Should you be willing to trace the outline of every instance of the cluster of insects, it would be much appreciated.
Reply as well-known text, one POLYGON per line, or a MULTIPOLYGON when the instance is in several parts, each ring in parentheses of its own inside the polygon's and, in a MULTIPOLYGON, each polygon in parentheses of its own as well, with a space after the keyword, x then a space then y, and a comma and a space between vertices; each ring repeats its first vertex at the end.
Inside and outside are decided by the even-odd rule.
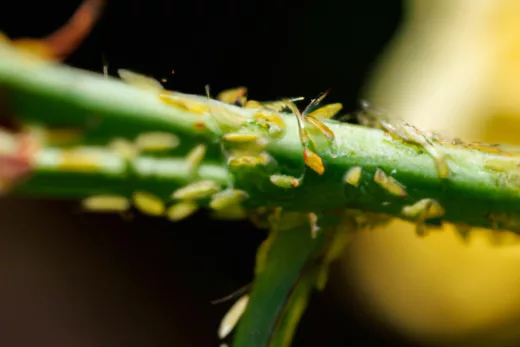
MULTIPOLYGON (((264 102, 248 99, 246 88, 240 87, 220 92, 214 101, 206 88, 207 99, 165 90, 160 82, 152 78, 121 68, 118 72, 121 79, 134 86, 156 94, 160 102, 202 117, 192 125, 197 130, 207 129, 219 135, 222 152, 230 171, 269 165, 274 160, 267 149, 269 145, 283 138, 287 129, 284 113, 295 117, 305 166, 301 175, 297 177, 278 172, 268 175, 269 183, 282 189, 296 189, 302 185, 307 168, 322 176, 326 168, 318 149, 318 141, 324 140, 330 157, 339 155, 335 135, 323 120, 335 118, 343 107, 339 103, 320 105, 328 92, 315 97, 302 112, 295 104, 303 98, 264 102)), ((250 197, 247 192, 233 187, 233 181, 225 187, 213 181, 199 178, 199 168, 205 157, 209 147, 201 142, 184 155, 192 178, 191 183, 172 191, 167 201, 147 191, 136 190, 130 196, 114 195, 96 195, 83 200, 82 206, 89 211, 126 213, 133 207, 150 216, 162 216, 172 221, 179 221, 192 215, 203 205, 214 211, 216 216, 227 218, 249 218, 263 227, 280 215, 280 208, 261 208, 246 212, 241 204, 250 197)), ((30 136, 0 131, 0 193, 32 170, 32 157, 40 143, 60 145, 82 137, 81 131, 65 129, 32 129, 30 136)), ((43 58, 59 60, 64 58, 80 43, 100 15, 105 0, 85 0, 66 26, 43 40, 15 40, 15 46, 43 58)), ((438 177, 442 180, 449 177, 450 172, 446 158, 437 143, 446 141, 435 134, 426 134, 408 123, 387 120, 385 113, 363 102, 363 111, 356 116, 360 124, 383 130, 393 138, 419 147, 432 157, 438 177)), ((135 139, 115 138, 106 146, 129 163, 143 153, 166 153, 180 147, 181 139, 175 134, 163 132, 146 132, 138 135, 135 139)), ((402 208, 400 215, 415 222, 418 236, 426 234, 426 221, 443 217, 445 210, 437 200, 424 198, 402 208)), ((59 168, 66 170, 96 172, 102 159, 95 150, 70 149, 61 152, 59 168)), ((245 294, 239 298, 224 317, 218 330, 218 338, 225 339, 232 331, 247 307, 249 295, 245 294)), ((378 167, 369 178, 390 195, 400 198, 409 197, 404 185, 378 167)), ((388 216, 350 210, 346 211, 359 227, 388 221, 388 216)), ((369 176, 360 165, 348 168, 342 182, 357 189, 369 176)), ((494 213, 489 216, 495 225, 517 226, 520 222, 503 213, 494 213)), ((452 140, 452 144, 493 153, 506 153, 498 147, 481 144, 467 144, 452 140)), ((319 231, 317 213, 303 213, 313 238, 319 231)), ((324 262, 330 262, 348 238, 334 242, 336 246, 324 262)), ((486 165, 494 171, 505 170, 502 162, 495 164, 489 160, 486 165)), ((470 229, 467 225, 457 225, 457 231, 466 238, 470 229)), ((318 288, 324 288, 327 274, 325 270, 318 278, 318 288)), ((262 267, 261 257, 266 253, 265 247, 259 253, 258 270, 262 267)), ((0 34, 0 41, 9 40, 0 34)), ((103 72, 108 75, 107 66, 103 72)))
MULTIPOLYGON (((332 118, 342 108, 342 104, 334 104, 316 108, 327 93, 313 100, 301 114, 294 102, 302 99, 300 98, 269 102, 260 102, 247 99, 247 89, 243 87, 231 89, 220 93, 215 99, 219 102, 214 102, 207 86, 207 100, 191 96, 165 90, 157 80, 128 70, 117 70, 122 80, 134 86, 157 94, 159 99, 165 104, 179 108, 201 116, 201 121, 194 124, 195 128, 207 126, 209 118, 213 119, 217 126, 210 130, 219 133, 222 151, 226 158, 227 165, 230 170, 267 165, 274 160, 265 148, 285 135, 286 127, 284 117, 280 112, 288 109, 297 117, 300 137, 303 145, 303 154, 305 165, 320 175, 325 171, 322 159, 315 151, 315 146, 311 136, 307 132, 306 127, 313 127, 328 140, 334 144, 334 134, 320 119, 332 118), (236 107, 248 109, 249 113, 237 112, 236 107)), ((123 139, 116 139, 109 145, 124 157, 136 156, 141 150, 158 150, 171 149, 179 144, 179 139, 172 134, 143 134, 133 143, 123 139)), ((247 194, 230 188, 221 193, 210 202, 210 207, 214 209, 222 209, 247 198, 247 194)), ((304 175, 297 177, 277 173, 270 175, 269 180, 272 184, 281 188, 295 188, 301 184, 304 175)), ((187 157, 188 161, 200 163, 204 155, 200 144, 198 150, 194 149, 187 157)), ((188 189, 192 192, 198 189, 203 195, 217 192, 205 192, 206 186, 198 184, 188 189)), ((179 194, 173 194, 174 199, 179 199, 179 194)), ((89 202, 88 209, 94 209, 93 205, 89 202)), ((141 209, 144 205, 133 203, 141 209)), ((95 202, 103 201, 97 196, 95 202)), ((118 204, 121 210, 125 204, 118 204)), ((105 204, 101 209, 107 208, 105 204)))

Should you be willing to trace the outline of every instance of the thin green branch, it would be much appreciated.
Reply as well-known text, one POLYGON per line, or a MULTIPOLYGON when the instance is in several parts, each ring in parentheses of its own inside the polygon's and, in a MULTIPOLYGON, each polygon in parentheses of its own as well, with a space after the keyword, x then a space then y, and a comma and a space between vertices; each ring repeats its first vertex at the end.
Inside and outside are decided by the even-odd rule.
MULTIPOLYGON (((519 231, 518 214, 520 210, 520 170, 517 165, 519 157, 510 153, 477 150, 464 145, 445 142, 436 144, 438 152, 445 156, 449 169, 449 176, 443 180, 438 177, 433 157, 420 147, 392 137, 384 131, 332 121, 325 121, 335 134, 338 149, 336 155, 323 145, 318 151, 326 166, 322 176, 307 168, 302 182, 297 188, 279 188, 268 179, 273 174, 284 174, 299 177, 304 169, 301 143, 295 118, 291 115, 282 115, 287 130, 282 138, 269 144, 267 151, 272 160, 269 165, 228 167, 220 149, 220 134, 217 120, 162 103, 156 92, 140 90, 109 78, 64 66, 44 63, 25 57, 8 46, 0 45, 0 83, 5 111, 25 123, 39 123, 49 127, 80 127, 86 135, 81 144, 107 144, 109 139, 116 137, 131 138, 142 132, 159 130, 174 133, 181 138, 181 147, 174 153, 176 164, 194 144, 204 142, 210 147, 206 160, 218 166, 215 179, 221 179, 228 170, 232 177, 228 183, 247 192, 250 198, 243 204, 249 207, 283 207, 287 210, 315 212, 341 210, 348 208, 387 214, 403 218, 402 208, 425 198, 436 199, 447 213, 441 219, 448 221, 486 227, 501 227, 519 231), (401 183, 406 189, 406 196, 394 196, 373 179, 377 170, 381 170, 401 183), (345 183, 346 171, 355 166, 361 166, 362 172, 358 187, 345 183)), ((26 194, 83 196, 115 190, 127 192, 138 189, 149 189, 163 196, 170 194, 175 185, 159 184, 150 176, 143 175, 136 178, 122 171, 120 175, 108 175, 103 171, 81 175, 60 169, 48 170, 38 160, 35 168, 36 176, 17 190, 26 194), (52 182, 59 182, 57 189, 52 182)), ((253 110, 236 107, 205 98, 178 94, 207 105, 229 110, 245 118, 251 117, 253 110)), ((172 180, 187 183, 193 180, 192 176, 183 175, 181 168, 172 180)), ((45 156, 51 149, 45 148, 36 156, 45 156)), ((158 171, 175 172, 162 167, 158 171)))
POLYGON ((325 245, 327 238, 334 234, 335 228, 326 227, 316 238, 312 238, 303 215, 295 214, 282 217, 292 221, 292 225, 279 225, 271 229, 267 243, 271 247, 266 247, 258 252, 265 255, 265 261, 259 262, 264 269, 256 275, 246 312, 239 322, 233 341, 233 346, 243 346, 260 347, 264 346, 277 347, 289 346, 296 326, 290 324, 299 322, 299 316, 294 317, 295 311, 303 313, 310 294, 316 285, 316 269, 320 263, 316 258, 325 245), (294 304, 300 306, 295 309, 294 304), (290 329, 284 327, 292 325, 290 329), (294 300, 298 302, 292 304, 294 300))
POLYGON ((159 158, 148 156, 139 156, 130 160, 126 160, 110 150, 99 148, 80 147, 75 149, 45 148, 36 153, 33 172, 25 182, 16 187, 14 192, 23 195, 46 197, 50 196, 64 198, 83 198, 96 194, 111 194, 129 196, 137 189, 150 192, 165 200, 169 199, 172 192, 196 179, 205 180, 211 180, 225 187, 229 179, 229 175, 226 169, 219 165, 203 163, 199 168, 198 175, 194 176, 191 170, 191 165, 185 158, 159 158), (78 163, 74 165, 64 165, 62 158, 75 152, 79 154, 83 152, 85 159, 89 158, 94 160, 96 165, 91 166, 78 163))

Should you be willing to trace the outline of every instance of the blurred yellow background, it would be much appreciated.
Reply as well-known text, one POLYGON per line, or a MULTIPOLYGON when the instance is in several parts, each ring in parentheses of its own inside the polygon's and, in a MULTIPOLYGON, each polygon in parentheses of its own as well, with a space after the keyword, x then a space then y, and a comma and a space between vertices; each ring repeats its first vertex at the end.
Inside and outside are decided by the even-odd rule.
MULTIPOLYGON (((407 4, 407 17, 397 35, 382 57, 363 96, 372 104, 425 130, 435 131, 465 140, 520 144, 520 1, 516 0, 409 0, 407 4)), ((415 235, 414 225, 401 221, 396 221, 388 226, 359 234, 351 247, 349 281, 363 299, 363 304, 376 316, 414 339, 438 345, 520 346, 520 237, 511 233, 496 235, 492 231, 479 229, 470 233, 470 241, 467 245, 449 225, 441 231, 433 231, 424 239, 415 235)))

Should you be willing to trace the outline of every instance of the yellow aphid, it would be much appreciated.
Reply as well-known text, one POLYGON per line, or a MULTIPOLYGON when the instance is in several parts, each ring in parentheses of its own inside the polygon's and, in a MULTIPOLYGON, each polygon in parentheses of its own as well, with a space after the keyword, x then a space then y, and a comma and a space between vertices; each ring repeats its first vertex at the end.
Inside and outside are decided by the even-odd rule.
POLYGON ((211 218, 215 219, 224 220, 241 220, 246 218, 247 217, 247 213, 245 209, 241 206, 237 204, 235 204, 222 209, 212 211, 211 216, 211 218))
POLYGON ((244 125, 247 120, 247 118, 243 116, 239 113, 232 111, 230 109, 223 107, 219 107, 215 106, 211 108, 211 113, 212 117, 216 120, 218 124, 222 129, 225 132, 237 131, 244 125))
POLYGON ((318 109, 311 112, 306 116, 308 117, 312 117, 324 119, 329 119, 334 117, 343 107, 341 103, 333 103, 335 104, 331 104, 318 108, 318 109))
POLYGON ((261 108, 262 106, 260 102, 253 100, 249 100, 245 103, 244 108, 261 108))
POLYGON ((449 175, 449 168, 447 163, 443 156, 436 154, 436 152, 431 152, 430 156, 431 155, 433 156, 437 173, 439 177, 439 178, 444 179, 448 177, 449 175))
POLYGON ((517 165, 517 163, 515 160, 501 159, 487 159, 484 164, 484 168, 492 170, 498 172, 506 172, 516 171, 520 169, 517 165))
POLYGON ((196 174, 197 173, 201 163, 205 156, 207 150, 207 146, 204 144, 200 144, 196 146, 185 156, 187 161, 190 166, 190 170, 192 174, 196 174))
POLYGON ((325 169, 321 157, 312 151, 306 148, 304 150, 304 161, 306 165, 312 169, 312 170, 321 175, 324 173, 325 169))
POLYGON ((229 335, 229 334, 234 328, 245 311, 249 299, 249 295, 245 295, 239 299, 230 309, 223 318, 220 324, 218 331, 218 338, 223 339, 229 335))
POLYGON ((208 198, 212 195, 216 193, 221 189, 219 185, 213 181, 209 180, 202 180, 187 185, 173 192, 172 195, 173 198, 179 200, 194 200, 208 198))
POLYGON ((335 136, 332 130, 322 122, 318 119, 314 118, 310 116, 305 116, 305 121, 309 123, 315 127, 324 135, 329 139, 334 141, 335 137, 335 136))
POLYGON ((59 168, 63 170, 77 171, 82 172, 98 172, 100 168, 101 164, 98 156, 92 153, 72 149, 68 150, 64 150, 60 158, 59 168))
POLYGON ((98 212, 122 212, 127 211, 130 207, 130 201, 126 197, 117 195, 98 195, 96 196, 92 196, 87 198, 82 201, 82 205, 86 210, 98 212))
POLYGON ((145 90, 160 91, 164 89, 160 82, 151 77, 134 72, 124 69, 118 69, 117 71, 120 78, 125 82, 131 85, 145 90))
POLYGON ((275 174, 270 176, 270 181, 275 185, 282 188, 294 188, 299 186, 300 182, 297 178, 292 176, 286 175, 279 175, 275 174))
POLYGON ((48 145, 63 145, 72 143, 81 140, 85 133, 79 129, 70 128, 68 129, 46 128, 44 136, 45 136, 45 140, 48 145))
POLYGON ((377 169, 374 176, 374 181, 378 184, 384 189, 393 195, 401 197, 406 197, 407 193, 404 186, 398 182, 398 181, 391 177, 386 175, 384 171, 377 169))
POLYGON ((257 121, 261 123, 264 123, 268 125, 274 125, 280 128, 285 129, 286 125, 284 120, 282 116, 279 114, 274 112, 266 111, 261 111, 253 114, 253 118, 257 121))
POLYGON ((362 169, 359 165, 354 167, 350 168, 347 172, 345 176, 345 182, 355 187, 359 187, 359 182, 361 177, 362 169))
POLYGON ((267 139, 256 134, 229 133, 223 136, 223 140, 227 142, 231 147, 234 154, 240 153, 245 155, 250 154, 258 153, 263 151, 269 143, 267 139))
POLYGON ((225 90, 218 94, 216 98, 217 100, 230 104, 234 104, 239 101, 241 105, 245 104, 246 100, 247 88, 243 87, 239 87, 231 89, 225 90))
POLYGON ((133 193, 132 197, 135 207, 143 213, 148 215, 155 216, 159 216, 165 214, 165 205, 163 201, 158 197, 150 193, 141 191, 138 191, 133 193))
POLYGON ((265 135, 273 139, 278 139, 284 135, 286 126, 285 122, 283 118, 280 114, 266 110, 254 113, 252 117, 253 123, 260 127, 260 129, 266 132, 265 135))
POLYGON ((179 108, 183 109, 195 114, 202 115, 209 113, 210 107, 202 103, 189 98, 178 95, 171 92, 162 91, 158 96, 161 101, 166 104, 179 108))
POLYGON ((427 137, 425 133, 422 132, 413 126, 403 122, 397 125, 393 125, 388 122, 383 120, 379 120, 379 125, 393 137, 409 143, 415 144, 421 146, 434 160, 435 168, 440 179, 446 179, 449 175, 449 168, 445 158, 442 154, 438 153, 437 148, 434 144, 431 139, 427 137))
POLYGON ((269 162, 269 157, 266 153, 262 153, 258 155, 241 155, 231 156, 228 160, 228 166, 233 167, 239 167, 244 166, 253 167, 259 165, 267 165, 269 162))
POLYGON ((179 221, 186 218, 190 216, 198 210, 199 206, 195 203, 191 201, 181 201, 171 206, 167 209, 166 214, 167 218, 171 221, 179 221))
POLYGON ((423 220, 442 217, 445 213, 445 211, 441 205, 437 201, 433 199, 425 198, 427 199, 422 199, 412 205, 404 206, 402 210, 402 214, 407 217, 412 218, 418 218, 421 220, 423 220))
POLYGON ((109 143, 108 147, 120 156, 128 160, 136 157, 139 153, 139 149, 135 145, 135 144, 123 138, 116 138, 109 143))
POLYGON ((138 136, 135 141, 135 144, 139 150, 146 151, 161 151, 170 150, 174 149, 178 147, 180 143, 180 139, 175 135, 171 133, 165 132, 151 132, 147 133, 143 133, 138 136))
POLYGON ((252 143, 257 141, 260 137, 260 136, 256 134, 252 134, 232 133, 228 133, 223 136, 224 141, 239 143, 252 143))
POLYGON ((219 210, 224 209, 230 206, 239 204, 248 198, 248 194, 244 191, 235 189, 229 189, 222 191, 213 195, 209 204, 210 208, 215 210, 219 210))

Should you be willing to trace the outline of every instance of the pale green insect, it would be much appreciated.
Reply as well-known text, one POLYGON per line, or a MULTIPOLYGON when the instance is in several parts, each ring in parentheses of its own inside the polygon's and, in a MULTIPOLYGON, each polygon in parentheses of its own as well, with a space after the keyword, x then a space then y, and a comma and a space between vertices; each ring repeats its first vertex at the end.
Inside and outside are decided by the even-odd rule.
POLYGON ((161 101, 166 104, 172 106, 182 109, 201 116, 209 113, 210 108, 204 103, 197 99, 178 93, 166 91, 161 91, 158 96, 161 101))
POLYGON ((233 153, 240 153, 245 155, 250 154, 260 153, 265 149, 269 142, 267 139, 257 134, 249 133, 229 133, 224 135, 222 139, 232 149, 233 153))
POLYGON ((209 180, 203 180, 192 183, 180 188, 172 193, 172 198, 179 200, 194 200, 208 198, 221 190, 219 185, 213 181, 209 180))
POLYGON ((246 93, 247 95, 247 88, 243 87, 237 87, 231 89, 225 90, 219 93, 216 98, 217 100, 230 104, 235 104, 237 103, 244 106, 247 100, 246 93))
POLYGON ((486 159, 484 165, 485 168, 488 169, 498 172, 510 172, 517 171, 517 173, 520 168, 517 166, 517 162, 515 160, 505 159, 486 159))
POLYGON ((231 110, 225 107, 213 106, 213 104, 210 108, 211 115, 212 115, 219 125, 222 131, 226 133, 236 131, 240 129, 246 122, 247 118, 238 113, 231 110))
POLYGON ((135 144, 123 138, 117 138, 108 143, 108 147, 120 156, 127 160, 133 159, 139 154, 139 150, 135 144))
POLYGON ((152 216, 159 216, 165 214, 165 205, 163 200, 151 193, 142 191, 138 191, 133 193, 132 197, 133 201, 135 207, 143 213, 152 216))
POLYGON ((167 209, 166 214, 167 218, 171 221, 179 221, 186 218, 190 216, 198 210, 199 206, 195 202, 189 201, 181 201, 171 206, 167 209))
POLYGON ((218 332, 218 336, 221 340, 228 336, 235 327, 241 317, 245 311, 249 299, 249 295, 245 295, 235 302, 235 303, 225 315, 222 320, 219 327, 218 332))
POLYGON ((361 105, 364 110, 364 114, 360 115, 359 119, 362 125, 374 126, 383 130, 390 134, 394 138, 410 143, 421 146, 434 160, 435 167, 439 178, 444 179, 449 176, 449 168, 444 155, 438 152, 437 148, 430 137, 415 127, 405 122, 399 122, 395 125, 384 119, 385 117, 384 112, 376 109, 370 105, 367 101, 362 101, 361 105))
POLYGON ((223 136, 223 140, 231 142, 240 143, 248 143, 255 142, 260 138, 259 135, 255 134, 251 134, 233 133, 228 133, 223 136))
POLYGON ((269 155, 266 153, 262 153, 258 155, 235 155, 231 156, 228 160, 228 166, 233 167, 239 167, 243 166, 250 167, 254 167, 258 165, 267 165, 269 162, 269 155))
POLYGON ((200 144, 196 146, 187 154, 186 159, 190 167, 190 171, 194 174, 198 173, 198 170, 202 161, 206 155, 207 147, 205 144, 200 144))
POLYGON ((67 170, 81 172, 98 172, 101 168, 103 156, 104 154, 102 150, 91 148, 82 148, 78 149, 71 149, 63 150, 59 158, 59 168, 63 170, 67 170))
POLYGON ((248 194, 244 191, 235 189, 227 189, 217 193, 212 196, 209 205, 211 209, 217 210, 221 210, 226 208, 230 206, 239 204, 248 198, 248 194))
MULTIPOLYGON (((23 127, 23 131, 26 132, 36 139, 40 143, 45 144, 51 146, 61 146, 73 144, 78 142, 82 139, 85 134, 83 130, 76 128, 64 128, 45 127, 38 125, 28 125, 23 127)), ((0 135, 0 145, 2 149, 4 144, 2 140, 0 135)))
MULTIPOLYGON (((242 114, 235 112, 231 106, 225 107, 224 105, 210 104, 209 107, 211 116, 215 119, 219 126, 222 132, 226 133, 231 132, 238 131, 246 123, 247 119, 246 117, 242 116, 242 114)), ((208 99, 211 99, 210 91, 208 85, 206 85, 206 94, 208 99)))
POLYGON ((407 217, 412 218, 419 218, 423 220, 442 217, 445 213, 445 211, 438 201, 433 199, 427 198, 426 199, 422 199, 412 205, 404 206, 402 210, 402 214, 407 217))
POLYGON ((355 187, 359 187, 359 182, 361 177, 362 169, 359 165, 354 167, 350 168, 347 172, 345 176, 345 182, 355 187))
POLYGON ((425 198, 427 199, 422 199, 413 205, 405 206, 403 207, 402 212, 403 215, 410 218, 414 218, 416 223, 416 232, 418 236, 422 236, 426 235, 427 231, 427 226, 425 223, 426 219, 438 218, 442 217, 445 213, 445 211, 441 205, 437 201, 433 199, 425 198))
POLYGON ((259 111, 254 113, 252 117, 252 122, 258 126, 263 133, 270 138, 274 140, 281 138, 285 134, 286 124, 282 115, 270 110, 263 109, 259 111))
POLYGON ((151 77, 124 69, 118 69, 117 71, 119 76, 124 82, 128 84, 144 90, 157 91, 161 91, 165 89, 160 82, 151 77))
POLYGON ((89 211, 98 212, 123 212, 127 211, 130 207, 130 201, 126 197, 117 195, 95 195, 87 198, 82 201, 83 208, 89 211))
POLYGON ((287 175, 283 175, 275 174, 269 177, 270 181, 275 185, 282 188, 295 188, 299 186, 300 182, 298 178, 291 176, 287 175))
POLYGON ((149 132, 140 134, 135 140, 135 144, 137 148, 141 151, 163 151, 170 150, 174 149, 178 147, 180 143, 180 139, 175 135, 171 133, 165 132, 149 132))
POLYGON ((406 197, 407 193, 404 186, 392 177, 386 175, 384 171, 377 169, 374 176, 374 181, 378 184, 384 189, 393 195, 401 197, 406 197))

